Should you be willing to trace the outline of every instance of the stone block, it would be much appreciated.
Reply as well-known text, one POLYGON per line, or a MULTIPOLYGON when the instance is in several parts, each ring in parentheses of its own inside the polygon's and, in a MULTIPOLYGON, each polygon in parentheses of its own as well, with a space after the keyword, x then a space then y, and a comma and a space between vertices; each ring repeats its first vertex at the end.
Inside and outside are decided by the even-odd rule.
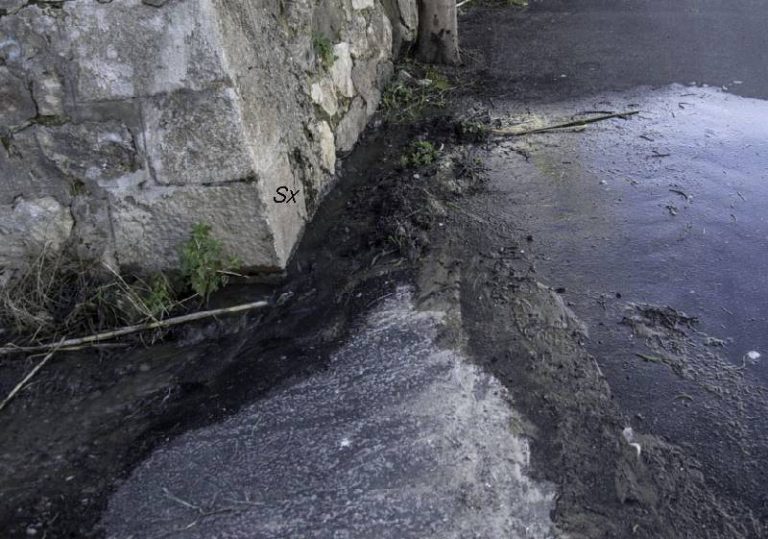
POLYGON ((133 135, 122 123, 114 121, 99 122, 67 123, 56 126, 38 126, 35 130, 38 143, 45 158, 59 169, 64 176, 83 183, 113 180, 133 173, 143 165, 133 135))
POLYGON ((369 43, 367 30, 368 26, 368 21, 362 13, 357 13, 352 16, 350 21, 343 36, 344 41, 348 42, 351 56, 355 60, 370 56, 369 43))
POLYGON ((164 185, 209 184, 232 182, 254 176, 253 160, 248 147, 249 142, 244 135, 238 98, 232 88, 225 87, 217 89, 201 91, 184 90, 153 98, 146 102, 143 109, 146 143, 150 166, 157 182, 164 185))
POLYGON ((311 97, 314 103, 320 106, 323 111, 327 114, 329 118, 333 118, 338 113, 338 103, 334 85, 332 81, 326 78, 324 78, 319 81, 312 84, 311 89, 311 97))
POLYGON ((331 76, 337 91, 342 96, 351 98, 355 96, 355 90, 351 75, 353 64, 350 52, 350 45, 346 42, 335 44, 333 48, 335 59, 330 71, 331 76))
POLYGON ((409 41, 415 41, 416 35, 418 28, 418 5, 416 0, 397 0, 397 4, 399 9, 401 22, 406 29, 413 34, 409 41))
POLYGON ((0 204, 9 204, 14 200, 22 196, 30 199, 51 196, 65 204, 69 200, 72 183, 72 179, 66 177, 45 155, 39 143, 38 136, 41 126, 35 125, 16 133, 6 141, 7 147, 0 145, 0 198, 0 204))
POLYGON ((375 4, 374 0, 352 0, 352 6, 354 10, 372 9, 375 4))
POLYGON ((321 163, 323 167, 332 174, 335 172, 335 164, 336 160, 335 143, 333 132, 327 122, 322 121, 317 124, 316 129, 320 144, 321 154, 321 163))
POLYGON ((339 152, 348 152, 352 150, 359 136, 365 128, 368 118, 366 105, 364 100, 360 97, 356 97, 353 101, 349 110, 339 124, 336 130, 336 146, 339 152))
POLYGON ((369 48, 373 52, 372 57, 378 61, 386 61, 392 58, 392 45, 393 41, 392 26, 388 17, 381 11, 379 11, 371 17, 371 21, 367 29, 369 48))
POLYGON ((202 89, 214 82, 228 78, 222 58, 223 51, 216 26, 216 16, 208 0, 190 0, 169 2, 161 7, 146 5, 140 0, 122 0, 105 4, 91 1, 65 2, 63 6, 66 13, 66 38, 73 55, 73 63, 77 68, 77 99, 81 101, 120 99, 154 95, 181 89, 202 89))
POLYGON ((366 102, 366 111, 369 116, 375 113, 381 98, 381 91, 379 85, 378 63, 373 60, 360 60, 356 62, 352 72, 353 81, 357 90, 366 102))
POLYGON ((69 237, 73 226, 73 220, 68 208, 51 197, 28 199, 19 197, 12 205, 0 205, 0 243, 3 247, 0 251, 0 267, 17 267, 25 262, 27 257, 35 256, 44 250, 52 254, 60 251, 69 237))
POLYGON ((33 83, 32 87, 34 99, 38 110, 38 114, 45 116, 58 116, 60 117, 65 115, 64 100, 64 89, 57 73, 53 73, 43 72, 33 83))
POLYGON ((272 227, 266 218, 266 212, 257 183, 239 183, 216 186, 165 187, 136 191, 116 191, 109 194, 115 241, 115 254, 121 266, 133 266, 153 270, 165 270, 179 267, 179 249, 189 237, 193 225, 201 222, 211 224, 213 236, 222 242, 225 255, 237 257, 248 265, 273 269, 283 267, 286 261, 276 247, 272 227))
POLYGON ((8 127, 20 125, 36 115, 36 109, 31 92, 23 80, 12 73, 7 67, 0 65, 0 109, 0 127, 8 127))

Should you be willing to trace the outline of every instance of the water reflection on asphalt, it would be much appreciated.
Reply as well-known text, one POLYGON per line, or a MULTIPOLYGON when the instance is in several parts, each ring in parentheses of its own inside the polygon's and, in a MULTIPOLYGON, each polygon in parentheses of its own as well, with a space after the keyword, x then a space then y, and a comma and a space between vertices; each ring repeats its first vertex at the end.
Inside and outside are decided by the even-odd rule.
POLYGON ((718 90, 676 85, 656 90, 647 89, 522 108, 513 101, 497 103, 491 115, 508 123, 548 124, 590 111, 641 110, 636 116, 593 124, 585 129, 512 138, 487 152, 493 176, 490 192, 474 203, 476 211, 536 234, 530 246, 540 280, 565 290, 565 297, 591 329, 590 351, 597 355, 616 395, 637 429, 664 435, 691 451, 704 463, 705 473, 730 493, 746 497, 758 512, 766 511, 764 489, 768 476, 764 463, 768 460, 768 368, 762 360, 768 350, 768 102, 734 96, 718 90), (699 319, 681 353, 686 367, 684 376, 665 365, 639 359, 648 344, 621 322, 633 304, 668 305, 699 319))

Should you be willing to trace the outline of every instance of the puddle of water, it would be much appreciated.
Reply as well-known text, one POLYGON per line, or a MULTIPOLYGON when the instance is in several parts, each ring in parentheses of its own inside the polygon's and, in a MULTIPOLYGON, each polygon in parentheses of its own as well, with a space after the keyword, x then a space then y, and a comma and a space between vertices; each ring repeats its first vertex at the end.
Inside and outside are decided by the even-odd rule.
MULTIPOLYGON (((613 120, 591 126, 582 132, 551 133, 507 141, 502 147, 528 151, 530 159, 495 149, 489 157, 493 170, 493 200, 478 201, 486 215, 493 215, 535 234, 532 250, 540 278, 552 286, 563 287, 577 314, 590 325, 591 351, 597 355, 619 401, 633 418, 637 429, 664 435, 690 449, 704 462, 708 477, 736 495, 748 497, 753 508, 766 511, 763 487, 768 479, 763 463, 768 459, 768 366, 765 362, 746 360, 748 352, 768 351, 768 219, 768 103, 711 90, 676 85, 658 90, 645 90, 533 107, 531 113, 557 121, 584 110, 623 110, 638 108, 643 112, 629 120, 613 120), (692 376, 681 378, 664 365, 637 359, 647 343, 620 324, 628 302, 669 305, 699 318, 700 323, 684 346, 692 376), (725 346, 703 346, 707 336, 722 339, 725 346)), ((513 102, 500 105, 504 115, 526 116, 513 102)))
POLYGON ((186 537, 277 537, 300 536, 351 537, 462 537, 470 534, 485 537, 547 537, 550 532, 554 495, 552 485, 534 482, 525 475, 529 462, 528 442, 509 427, 521 424, 500 382, 475 368, 456 352, 439 349, 435 344, 442 314, 414 310, 409 289, 403 288, 369 315, 362 327, 335 353, 327 371, 280 389, 220 424, 187 433, 156 452, 136 470, 112 497, 102 523, 109 537, 156 537, 179 531, 186 537))

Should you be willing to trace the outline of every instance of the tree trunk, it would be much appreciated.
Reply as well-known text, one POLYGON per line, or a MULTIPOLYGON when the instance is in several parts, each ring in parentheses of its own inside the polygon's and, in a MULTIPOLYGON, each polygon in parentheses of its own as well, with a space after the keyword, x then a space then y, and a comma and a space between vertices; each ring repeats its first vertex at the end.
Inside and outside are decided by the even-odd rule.
POLYGON ((456 0, 419 0, 419 30, 417 56, 420 61, 427 63, 457 65, 460 61, 458 42, 457 16, 456 0))

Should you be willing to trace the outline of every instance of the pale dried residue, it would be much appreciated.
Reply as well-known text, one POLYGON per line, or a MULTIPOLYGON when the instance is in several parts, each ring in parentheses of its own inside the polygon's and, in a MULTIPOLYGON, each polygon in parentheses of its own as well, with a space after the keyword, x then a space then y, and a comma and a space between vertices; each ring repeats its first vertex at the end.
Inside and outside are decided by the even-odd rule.
POLYGON ((386 301, 368 320, 366 334, 374 337, 398 328, 420 326, 425 338, 424 346, 429 347, 428 361, 446 366, 438 376, 419 392, 404 400, 398 407, 402 414, 423 417, 427 423, 440 418, 435 428, 424 433, 441 460, 450 467, 444 481, 454 486, 442 488, 458 492, 473 509, 458 523, 457 529, 441 531, 440 537, 461 537, 481 530, 494 536, 548 537, 552 525, 549 515, 554 508, 555 487, 546 483, 533 481, 528 475, 531 455, 528 440, 513 433, 511 426, 524 422, 511 405, 511 398, 507 390, 497 379, 471 363, 459 352, 452 350, 439 350, 432 341, 445 318, 443 311, 419 311, 414 308, 411 289, 401 286, 393 298, 386 301))
POLYGON ((189 509, 162 495, 163 487, 179 498, 198 505, 214 498, 220 487, 249 501, 185 531, 187 537, 233 536, 296 537, 311 531, 313 536, 454 538, 473 537, 551 537, 551 512, 554 508, 554 486, 528 477, 530 454, 527 439, 512 433, 511 425, 522 422, 511 406, 508 393, 496 379, 469 363, 459 351, 440 349, 435 342, 445 314, 415 309, 410 288, 400 287, 369 314, 349 340, 332 355, 328 369, 275 392, 222 423, 188 433, 144 462, 111 498, 103 523, 109 536, 158 536, 189 520, 189 509), (211 482, 194 479, 202 476, 216 479, 211 482))

